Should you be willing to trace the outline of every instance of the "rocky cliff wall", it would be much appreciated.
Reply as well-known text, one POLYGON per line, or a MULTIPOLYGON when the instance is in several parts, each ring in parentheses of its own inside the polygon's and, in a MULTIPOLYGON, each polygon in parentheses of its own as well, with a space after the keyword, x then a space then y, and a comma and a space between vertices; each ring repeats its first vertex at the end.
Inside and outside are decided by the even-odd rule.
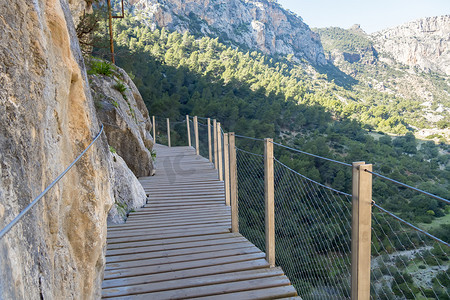
POLYGON ((130 78, 125 71, 117 67, 113 67, 111 75, 94 74, 89 76, 94 99, 96 106, 99 119, 104 124, 108 142, 123 159, 137 177, 153 175, 153 163, 150 150, 151 151, 153 147, 153 139, 150 134, 151 126, 152 126, 146 106, 138 90, 130 78))
POLYGON ((154 174, 154 167, 151 153, 153 146, 153 139, 150 132, 152 126, 147 109, 139 92, 131 79, 125 71, 115 66, 110 65, 106 62, 98 60, 91 60, 89 74, 89 79, 96 109, 99 120, 104 126, 109 146, 112 153, 114 173, 114 184, 113 189, 115 201, 113 206, 108 215, 108 221, 114 223, 123 223, 126 219, 129 212, 144 205, 146 201, 146 193, 135 176, 149 176, 154 174), (109 75, 95 73, 95 64, 107 64, 112 68, 109 75))
POLYGON ((263 0, 162 0, 128 0, 138 11, 142 11, 148 19, 150 25, 153 29, 158 26, 181 32, 189 31, 195 34, 219 36, 237 46, 245 46, 251 49, 257 49, 269 54, 292 54, 299 59, 305 59, 316 66, 326 64, 322 46, 319 36, 315 33, 297 16, 283 9, 279 4, 263 0))
MULTIPOLYGON (((66 0, 12 0, 0 1, 0 228, 4 226, 51 182, 92 140, 99 130, 93 102, 90 95, 84 65, 76 38, 72 17, 66 0)), ((0 299, 91 299, 99 297, 103 269, 106 238, 106 218, 113 201, 110 179, 112 175, 112 162, 104 135, 65 177, 30 213, 0 241, 0 299)))
POLYGON ((377 51, 390 54, 394 59, 409 66, 416 66, 423 70, 438 72, 450 75, 450 15, 426 18, 413 21, 400 26, 375 33, 372 36, 374 40, 377 51))

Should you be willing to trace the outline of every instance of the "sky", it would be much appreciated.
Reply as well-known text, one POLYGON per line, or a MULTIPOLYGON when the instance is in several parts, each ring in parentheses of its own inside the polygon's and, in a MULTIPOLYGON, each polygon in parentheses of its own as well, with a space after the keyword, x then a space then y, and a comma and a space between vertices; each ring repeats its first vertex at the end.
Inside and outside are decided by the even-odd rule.
POLYGON ((312 27, 336 27, 349 28, 355 24, 360 24, 362 29, 368 33, 372 33, 384 29, 396 26, 419 18, 443 15, 450 15, 450 0, 376 0, 378 1, 356 0, 278 0, 278 3, 282 5, 285 9, 289 9, 302 17, 305 23, 312 27))

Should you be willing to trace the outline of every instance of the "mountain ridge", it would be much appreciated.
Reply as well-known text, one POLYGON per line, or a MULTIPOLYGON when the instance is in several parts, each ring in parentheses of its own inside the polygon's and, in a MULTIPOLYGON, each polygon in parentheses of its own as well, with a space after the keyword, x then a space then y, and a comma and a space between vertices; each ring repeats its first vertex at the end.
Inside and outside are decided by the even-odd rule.
POLYGON ((151 28, 163 27, 183 33, 189 31, 195 35, 217 36, 235 46, 244 46, 250 49, 257 49, 266 54, 292 55, 298 60, 304 59, 314 65, 325 65, 326 62, 319 36, 311 30, 307 24, 299 17, 283 8, 276 2, 256 0, 220 0, 212 2, 208 0, 197 1, 183 0, 131 0, 128 2, 138 10, 143 12, 147 19, 151 28))

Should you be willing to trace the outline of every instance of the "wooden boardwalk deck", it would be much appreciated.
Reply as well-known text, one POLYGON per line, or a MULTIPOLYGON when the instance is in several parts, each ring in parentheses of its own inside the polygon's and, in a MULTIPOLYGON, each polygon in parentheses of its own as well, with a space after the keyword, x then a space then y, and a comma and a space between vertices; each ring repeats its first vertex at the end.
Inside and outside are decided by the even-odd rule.
POLYGON ((219 181, 217 173, 207 159, 195 155, 195 150, 188 147, 169 147, 154 145, 157 152, 157 175, 139 179, 149 196, 145 207, 135 212, 131 213, 126 223, 108 227, 106 262, 102 298, 139 299, 185 299, 189 298, 208 299, 273 299, 294 297, 298 294, 280 268, 270 268, 263 253, 241 235, 230 232, 230 208, 225 205, 223 182, 219 181))

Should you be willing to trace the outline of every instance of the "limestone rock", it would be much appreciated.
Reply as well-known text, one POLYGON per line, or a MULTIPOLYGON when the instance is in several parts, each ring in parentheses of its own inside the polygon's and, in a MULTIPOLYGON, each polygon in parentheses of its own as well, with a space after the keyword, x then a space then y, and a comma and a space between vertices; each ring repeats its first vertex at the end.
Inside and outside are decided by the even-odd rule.
POLYGON ((141 184, 127 166, 125 162, 117 153, 113 153, 112 155, 114 174, 114 187, 113 187, 115 202, 108 214, 108 222, 115 223, 124 223, 127 217, 127 214, 134 209, 142 207, 146 202, 146 194, 141 184))
POLYGON ((380 52, 384 52, 389 54, 396 60, 408 66, 416 66, 425 71, 432 71, 450 75, 450 15, 426 18, 413 21, 400 26, 384 30, 373 34, 372 36, 374 40, 376 49, 380 52))
POLYGON ((148 176, 153 175, 154 171, 151 152, 153 145, 153 139, 150 134, 151 124, 147 109, 136 87, 125 71, 115 66, 116 70, 111 77, 103 75, 90 75, 91 87, 99 118, 105 127, 108 142, 123 159, 136 176, 148 176), (122 88, 122 92, 117 90, 122 88))
MULTIPOLYGON (((100 130, 90 92, 83 61, 76 37, 71 13, 66 0, 12 0, 0 2, 0 213, 0 228, 4 227, 80 154, 100 130)), ((112 175, 112 164, 106 139, 104 135, 48 194, 0 241, 0 299, 92 299, 99 298, 104 265, 107 214, 113 202, 113 197, 109 179, 112 175)))
POLYGON ((157 26, 166 27, 170 30, 176 30, 182 33, 189 31, 194 34, 207 35, 214 37, 220 36, 223 41, 236 46, 243 46, 253 49, 258 49, 268 54, 281 54, 285 55, 292 54, 298 59, 305 59, 315 65, 325 65, 326 62, 319 36, 315 33, 295 14, 285 10, 278 3, 261 0, 218 0, 214 1, 206 0, 195 1, 189 0, 130 0, 130 4, 134 6, 137 11, 143 12, 152 30, 157 26))

